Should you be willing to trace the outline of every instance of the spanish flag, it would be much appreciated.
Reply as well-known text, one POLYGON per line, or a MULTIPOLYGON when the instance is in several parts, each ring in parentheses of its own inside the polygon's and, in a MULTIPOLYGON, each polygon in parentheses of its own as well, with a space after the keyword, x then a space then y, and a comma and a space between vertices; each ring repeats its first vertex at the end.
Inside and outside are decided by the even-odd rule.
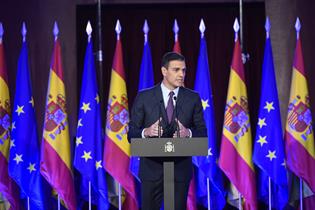
MULTIPOLYGON (((122 187, 125 191, 125 196, 123 199, 123 210, 134 210, 138 209, 134 179, 133 175, 129 170, 130 154, 130 144, 127 139, 128 125, 129 119, 128 102, 124 68, 123 64, 122 43, 118 34, 116 45, 111 74, 111 78, 108 102, 107 111, 104 157, 104 166, 106 170, 115 180, 119 182, 122 187)), ((119 22, 117 25, 120 27, 119 22)))
MULTIPOLYGON (((7 73, 4 56, 4 50, 2 40, 2 24, 0 22, 0 31, 1 29, 0 36, 0 123, 0 183, 0 193, 2 193, 7 201, 8 201, 10 205, 10 209, 15 210, 20 209, 19 204, 19 200, 18 187, 8 174, 8 168, 9 150, 12 143, 10 138, 11 114, 11 109, 9 91, 7 73)), ((11 128, 14 129, 14 121, 11 128)))
POLYGON ((244 209, 251 210, 257 209, 255 181, 255 173, 252 158, 252 141, 248 105, 247 90, 245 80, 244 68, 241 57, 241 52, 240 43, 236 32, 236 37, 231 68, 231 70, 225 112, 221 148, 219 163, 220 167, 232 183, 237 189, 244 199, 244 209))
POLYGON ((314 136, 312 126, 312 117, 310 107, 310 102, 307 84, 307 80, 304 68, 303 56, 302 52, 301 41, 299 37, 299 32, 298 30, 295 54, 293 64, 293 68, 290 95, 286 125, 285 140, 285 145, 287 160, 287 166, 295 175, 303 179, 315 194, 315 155, 314 136))
POLYGON ((57 193, 60 198, 68 209, 72 210, 76 209, 75 193, 74 182, 71 163, 71 156, 69 132, 69 128, 66 109, 66 104, 65 87, 63 79, 63 73, 61 55, 61 47, 58 39, 56 37, 52 59, 51 67, 50 69, 49 84, 47 92, 46 107, 41 148, 41 164, 40 169, 41 173, 57 193))

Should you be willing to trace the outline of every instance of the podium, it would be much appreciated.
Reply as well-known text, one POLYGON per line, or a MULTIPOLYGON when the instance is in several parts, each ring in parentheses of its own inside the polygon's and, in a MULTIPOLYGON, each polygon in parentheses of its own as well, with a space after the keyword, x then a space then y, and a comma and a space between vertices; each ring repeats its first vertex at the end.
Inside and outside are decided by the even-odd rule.
MULTIPOLYGON (((202 137, 200 138, 135 138, 131 139, 131 156, 148 157, 177 157, 200 156, 208 156, 208 137, 202 137)), ((170 161, 163 161, 164 183, 164 210, 175 210, 174 195, 175 191, 174 186, 174 162, 170 160, 170 161)))

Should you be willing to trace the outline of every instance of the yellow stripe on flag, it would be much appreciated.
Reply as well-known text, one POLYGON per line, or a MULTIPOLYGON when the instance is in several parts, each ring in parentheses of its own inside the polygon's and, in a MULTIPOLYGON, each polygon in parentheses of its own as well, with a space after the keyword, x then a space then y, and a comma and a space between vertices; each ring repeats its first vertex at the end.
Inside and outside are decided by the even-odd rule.
POLYGON ((7 84, 3 79, 4 78, 0 77, 0 104, 1 120, 8 120, 7 122, 3 122, 1 126, 0 139, 1 137, 0 150, 0 151, 8 161, 10 143, 10 139, 9 128, 6 129, 2 126, 10 125, 11 121, 10 116, 10 105, 9 90, 7 84))
POLYGON ((315 154, 314 137, 311 122, 308 125, 305 112, 310 110, 309 101, 309 96, 307 84, 307 81, 304 75, 301 74, 297 69, 293 68, 292 82, 290 95, 289 106, 292 109, 288 113, 288 121, 286 124, 286 130, 297 140, 301 143, 311 156, 315 159, 315 154), (294 118, 294 121, 289 119, 294 118))
POLYGON ((112 70, 111 81, 109 95, 109 105, 111 106, 107 112, 107 119, 106 134, 126 155, 130 156, 130 145, 127 138, 128 126, 129 119, 128 106, 128 101, 127 97, 126 84, 123 78, 114 70, 112 70))
POLYGON ((233 68, 231 71, 227 100, 227 106, 230 106, 230 108, 227 107, 225 111, 225 119, 229 118, 229 120, 225 120, 225 123, 223 131, 223 135, 228 138, 233 145, 236 149, 238 153, 251 168, 253 170, 254 170, 251 153, 252 153, 252 145, 251 132, 249 116, 248 111, 247 93, 245 84, 243 81, 235 71, 233 68), (233 109, 235 106, 246 107, 246 115, 248 119, 244 122, 238 130, 234 132, 229 130, 225 127, 226 125, 233 126, 231 118, 233 113, 229 113, 229 109, 232 112, 238 109, 233 109))
POLYGON ((54 149, 58 153, 60 157, 70 170, 71 168, 71 159, 69 151, 70 151, 69 130, 67 115, 65 111, 65 89, 63 81, 59 79, 55 72, 51 70, 50 73, 50 83, 49 87, 47 100, 47 104, 45 120, 45 126, 43 135, 45 139, 54 149), (47 114, 59 118, 55 120, 61 121, 58 125, 56 122, 55 124, 53 120, 47 119, 47 114), (49 114, 47 111, 49 109, 49 114))

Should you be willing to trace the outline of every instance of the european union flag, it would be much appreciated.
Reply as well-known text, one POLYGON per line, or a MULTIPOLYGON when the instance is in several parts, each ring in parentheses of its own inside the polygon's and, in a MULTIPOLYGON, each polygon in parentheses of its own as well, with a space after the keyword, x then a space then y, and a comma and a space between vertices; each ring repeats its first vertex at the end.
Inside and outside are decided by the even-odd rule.
POLYGON ((23 41, 22 47, 18 63, 15 98, 14 99, 14 107, 12 121, 12 127, 11 136, 12 138, 10 147, 9 168, 9 174, 16 182, 20 186, 21 196, 24 200, 27 196, 30 200, 30 209, 47 209, 47 204, 45 204, 44 180, 40 173, 40 151, 34 107, 34 100, 33 100, 28 61, 28 50, 26 41, 23 41))
MULTIPOLYGON (((143 52, 142 60, 140 70, 139 84, 138 91, 140 91, 146 88, 152 87, 154 84, 153 69, 152 64, 152 60, 150 46, 148 41, 145 41, 143 52)), ((131 160, 130 165, 130 169, 134 176, 140 181, 139 176, 138 178, 139 168, 139 163, 140 165, 139 157, 132 157, 131 160)))
POLYGON ((193 157, 193 161, 195 165, 199 168, 198 174, 198 178, 197 197, 199 202, 201 202, 206 207, 208 206, 207 199, 207 178, 209 178, 210 194, 210 209, 222 209, 225 205, 225 191, 223 187, 223 181, 221 171, 217 164, 218 154, 216 142, 216 134, 214 116, 212 88, 211 89, 210 79, 208 59, 206 41, 203 35, 200 41, 200 50, 198 60, 196 77, 195 84, 195 89, 200 95, 204 112, 204 116, 207 128, 208 140, 208 157, 193 157))
POLYGON ((98 209, 107 210, 109 207, 107 192, 106 176, 102 161, 103 159, 103 154, 104 142, 102 137, 100 108, 95 66, 92 48, 92 41, 89 39, 86 50, 81 91, 80 105, 77 128, 76 142, 74 162, 74 166, 81 174, 81 196, 88 201, 88 187, 90 182, 91 188, 91 195, 92 203, 98 206, 98 209))
POLYGON ((284 142, 278 98, 276 82, 274 70, 273 57, 270 39, 269 36, 266 40, 263 67, 262 72, 261 95, 258 122, 256 129, 256 135, 254 147, 253 161, 259 168, 258 172, 259 174, 259 181, 258 194, 259 198, 268 204, 268 177, 271 177, 272 189, 271 193, 272 197, 272 208, 283 209, 288 201, 288 186, 287 173, 285 163, 284 142))

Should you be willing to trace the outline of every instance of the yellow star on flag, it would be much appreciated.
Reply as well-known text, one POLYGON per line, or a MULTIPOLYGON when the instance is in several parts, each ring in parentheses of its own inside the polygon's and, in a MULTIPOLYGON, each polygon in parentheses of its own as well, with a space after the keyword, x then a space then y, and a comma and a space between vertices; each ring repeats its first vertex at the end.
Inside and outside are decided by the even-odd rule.
POLYGON ((85 159, 85 163, 86 162, 90 159, 92 159, 91 155, 91 151, 89 152, 84 151, 84 155, 81 156, 81 158, 85 159))
POLYGON ((270 152, 272 151, 268 150, 268 155, 265 156, 267 157, 271 160, 269 161, 272 161, 272 159, 276 158, 276 154, 275 156, 276 151, 270 152))
POLYGON ((76 137, 76 146, 80 146, 78 145, 83 144, 82 140, 82 136, 78 137, 76 137))
POLYGON ((15 129, 16 127, 15 126, 15 122, 12 122, 11 129, 11 131, 15 129))
POLYGON ((90 106, 90 103, 84 103, 83 101, 83 104, 81 108, 82 111, 83 109, 84 113, 85 113, 90 110, 92 109, 88 106, 90 106))
POLYGON ((14 144, 15 140, 13 139, 12 139, 10 141, 10 148, 17 146, 14 144))
POLYGON ((102 160, 98 161, 97 162, 96 160, 95 165, 97 171, 99 168, 102 168, 102 163, 101 165, 102 160))
POLYGON ((30 163, 29 162, 29 167, 27 168, 31 174, 33 172, 31 171, 36 171, 35 166, 35 162, 34 164, 30 163))
POLYGON ((23 154, 20 155, 16 154, 14 159, 16 162, 16 164, 20 164, 18 163, 23 162, 22 155, 23 154))
POLYGON ((97 103, 98 105, 100 100, 99 98, 99 95, 97 93, 95 99, 97 103))
POLYGON ((201 100, 203 109, 204 111, 208 106, 209 108, 208 100, 209 99, 205 100, 201 100))
POLYGON ((259 140, 258 138, 257 143, 261 143, 260 144, 262 148, 263 144, 268 143, 266 140, 266 136, 263 137, 259 135, 259 140))
POLYGON ((82 119, 80 119, 79 118, 77 127, 82 127, 83 126, 82 121, 82 119))
POLYGON ((19 117, 21 113, 25 113, 23 109, 24 107, 25 106, 21 106, 17 105, 17 108, 15 112, 17 112, 17 113, 19 117))
POLYGON ((272 110, 276 110, 275 109, 273 106, 273 102, 270 102, 270 104, 267 100, 266 102, 266 104, 264 108, 265 109, 267 109, 268 113, 272 110))
POLYGON ((267 125, 265 122, 265 118, 261 119, 260 117, 258 123, 258 124, 261 129, 262 127, 267 125))
POLYGON ((32 106, 33 108, 34 106, 34 101, 32 96, 31 99, 29 102, 32 106))

